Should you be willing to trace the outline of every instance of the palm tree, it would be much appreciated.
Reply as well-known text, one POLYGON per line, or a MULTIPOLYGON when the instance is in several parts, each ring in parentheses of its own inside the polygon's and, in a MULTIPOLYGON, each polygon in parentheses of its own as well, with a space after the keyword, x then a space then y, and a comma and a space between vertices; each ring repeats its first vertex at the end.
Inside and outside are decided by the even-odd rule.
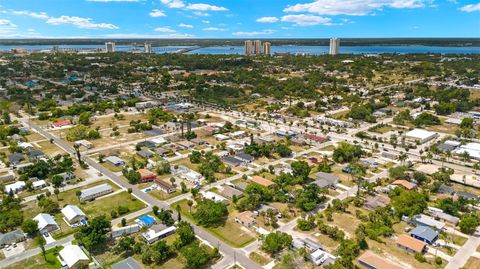
POLYGON ((75 142, 74 147, 77 157, 79 163, 82 164, 80 149, 80 145, 76 143, 75 142))
POLYGON ((76 195, 78 200, 80 201, 80 197, 82 193, 79 189, 77 192, 76 190, 76 195))
POLYGON ((404 165, 405 161, 408 159, 408 155, 404 152, 402 152, 399 156, 398 158, 402 165, 404 165))
POLYGON ((191 215, 191 210, 193 205, 193 201, 189 199, 187 202, 187 204, 189 207, 189 212, 191 215))

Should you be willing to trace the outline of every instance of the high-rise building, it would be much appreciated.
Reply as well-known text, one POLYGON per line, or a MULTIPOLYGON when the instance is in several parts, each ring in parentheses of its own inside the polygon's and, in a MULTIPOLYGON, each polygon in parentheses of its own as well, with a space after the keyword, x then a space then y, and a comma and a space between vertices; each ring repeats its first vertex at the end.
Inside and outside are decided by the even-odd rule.
POLYGON ((262 53, 262 44, 261 40, 255 40, 254 43, 254 53, 257 55, 261 55, 262 53))
POLYGON ((145 43, 144 46, 144 52, 146 53, 150 53, 154 52, 152 50, 152 44, 150 43, 145 43))
POLYGON ((331 38, 330 41, 329 54, 331 55, 335 55, 339 54, 340 40, 341 39, 335 38, 331 38))
POLYGON ((245 55, 250 55, 254 54, 254 45, 252 41, 250 40, 246 40, 245 43, 245 55))
POLYGON ((105 48, 106 52, 115 52, 115 43, 113 42, 106 42, 105 44, 105 48))
POLYGON ((266 55, 271 55, 271 43, 269 42, 265 42, 263 45, 263 53, 266 55))

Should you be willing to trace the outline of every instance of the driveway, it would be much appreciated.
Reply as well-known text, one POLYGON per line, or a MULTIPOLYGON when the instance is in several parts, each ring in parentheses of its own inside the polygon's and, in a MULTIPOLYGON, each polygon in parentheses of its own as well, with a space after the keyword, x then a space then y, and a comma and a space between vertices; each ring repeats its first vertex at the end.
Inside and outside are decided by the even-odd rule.
POLYGON ((12 249, 8 250, 5 248, 3 249, 3 253, 6 258, 10 257, 23 252, 25 249, 24 244, 25 243, 21 242, 16 244, 18 245, 15 248, 11 247, 10 248, 12 249))

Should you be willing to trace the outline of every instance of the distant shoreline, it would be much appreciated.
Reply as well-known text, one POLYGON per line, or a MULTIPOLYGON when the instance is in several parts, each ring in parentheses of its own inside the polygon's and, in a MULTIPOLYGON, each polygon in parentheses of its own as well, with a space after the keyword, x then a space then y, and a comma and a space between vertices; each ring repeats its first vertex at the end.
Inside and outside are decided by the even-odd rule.
MULTIPOLYGON (((148 42, 155 46, 241 46, 247 38, 244 39, 0 39, 0 45, 8 46, 15 45, 87 45, 92 45, 103 44, 107 41, 113 41, 120 45, 130 45, 134 43, 142 43, 148 42)), ((341 38, 341 46, 427 46, 450 47, 480 47, 480 38, 341 38)), ((259 40, 271 42, 274 46, 329 46, 329 39, 278 39, 274 38, 268 39, 263 38, 259 40)), ((253 40, 258 38, 249 38, 253 40)))

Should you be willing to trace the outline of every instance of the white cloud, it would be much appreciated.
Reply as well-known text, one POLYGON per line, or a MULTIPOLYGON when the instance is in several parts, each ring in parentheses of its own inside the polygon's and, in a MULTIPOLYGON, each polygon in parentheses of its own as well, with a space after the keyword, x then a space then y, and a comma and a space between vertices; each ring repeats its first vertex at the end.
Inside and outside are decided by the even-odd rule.
POLYGON ((476 4, 471 4, 461 7, 460 10, 465 12, 469 12, 469 13, 471 12, 480 11, 480 3, 476 4))
POLYGON ((299 14, 297 15, 287 15, 282 17, 281 20, 283 22, 290 22, 297 26, 304 26, 325 25, 332 25, 331 20, 330 18, 327 18, 314 15, 304 14, 299 14))
POLYGON ((179 27, 186 28, 194 28, 193 25, 181 23, 177 26, 179 27))
POLYGON ((255 21, 262 23, 274 23, 278 21, 279 21, 279 19, 275 17, 262 17, 260 18, 259 18, 255 21))
POLYGON ((74 16, 62 16, 58 17, 50 17, 46 22, 47 24, 54 25, 72 25, 82 29, 118 29, 118 27, 112 24, 108 23, 94 23, 92 19, 90 18, 85 18, 74 16))
POLYGON ((295 4, 284 9, 284 12, 307 12, 322 15, 342 15, 363 16, 371 14, 374 10, 380 10, 385 7, 396 8, 417 8, 424 7, 426 3, 430 3, 434 0, 340 0, 317 0, 313 2, 304 4, 295 4))
POLYGON ((206 24, 210 24, 210 21, 208 20, 202 20, 202 23, 206 24))
POLYGON ((45 20, 49 19, 49 17, 46 12, 41 12, 23 11, 12 11, 13 14, 18 15, 24 15, 29 16, 33 18, 39 19, 43 19, 45 20))
POLYGON ((29 16, 33 18, 45 20, 46 23, 52 25, 72 25, 82 29, 118 29, 119 27, 113 24, 107 23, 96 23, 90 18, 86 18, 75 16, 65 16, 65 15, 58 17, 50 17, 47 13, 43 12, 21 11, 17 11, 13 10, 12 13, 16 15, 24 15, 29 16))
POLYGON ((224 7, 212 5, 206 4, 199 3, 195 4, 190 4, 185 8, 189 10, 206 11, 228 11, 228 9, 224 7))
POLYGON ((4 19, 0 19, 0 27, 11 27, 13 28, 17 26, 10 21, 11 20, 4 19))
POLYGON ((185 7, 185 3, 181 0, 161 0, 159 1, 168 7, 171 8, 183 8, 185 7))
POLYGON ((206 27, 208 28, 204 28, 201 30, 208 31, 225 31, 227 30, 223 28, 213 27, 206 27))
POLYGON ((210 16, 210 14, 206 12, 199 11, 196 11, 192 13, 194 14, 201 17, 206 17, 210 16))
POLYGON ((156 9, 154 9, 148 14, 152 17, 165 17, 166 15, 162 10, 156 9))
POLYGON ((276 31, 269 29, 268 29, 261 31, 243 32, 236 32, 232 33, 232 35, 237 36, 250 36, 267 35, 272 34, 276 31))
POLYGON ((174 33, 177 31, 168 27, 158 27, 153 30, 157 32, 170 33, 174 33))
POLYGON ((15 31, 17 26, 9 20, 5 19, 0 19, 0 34, 6 34, 11 33, 14 29, 15 31))

